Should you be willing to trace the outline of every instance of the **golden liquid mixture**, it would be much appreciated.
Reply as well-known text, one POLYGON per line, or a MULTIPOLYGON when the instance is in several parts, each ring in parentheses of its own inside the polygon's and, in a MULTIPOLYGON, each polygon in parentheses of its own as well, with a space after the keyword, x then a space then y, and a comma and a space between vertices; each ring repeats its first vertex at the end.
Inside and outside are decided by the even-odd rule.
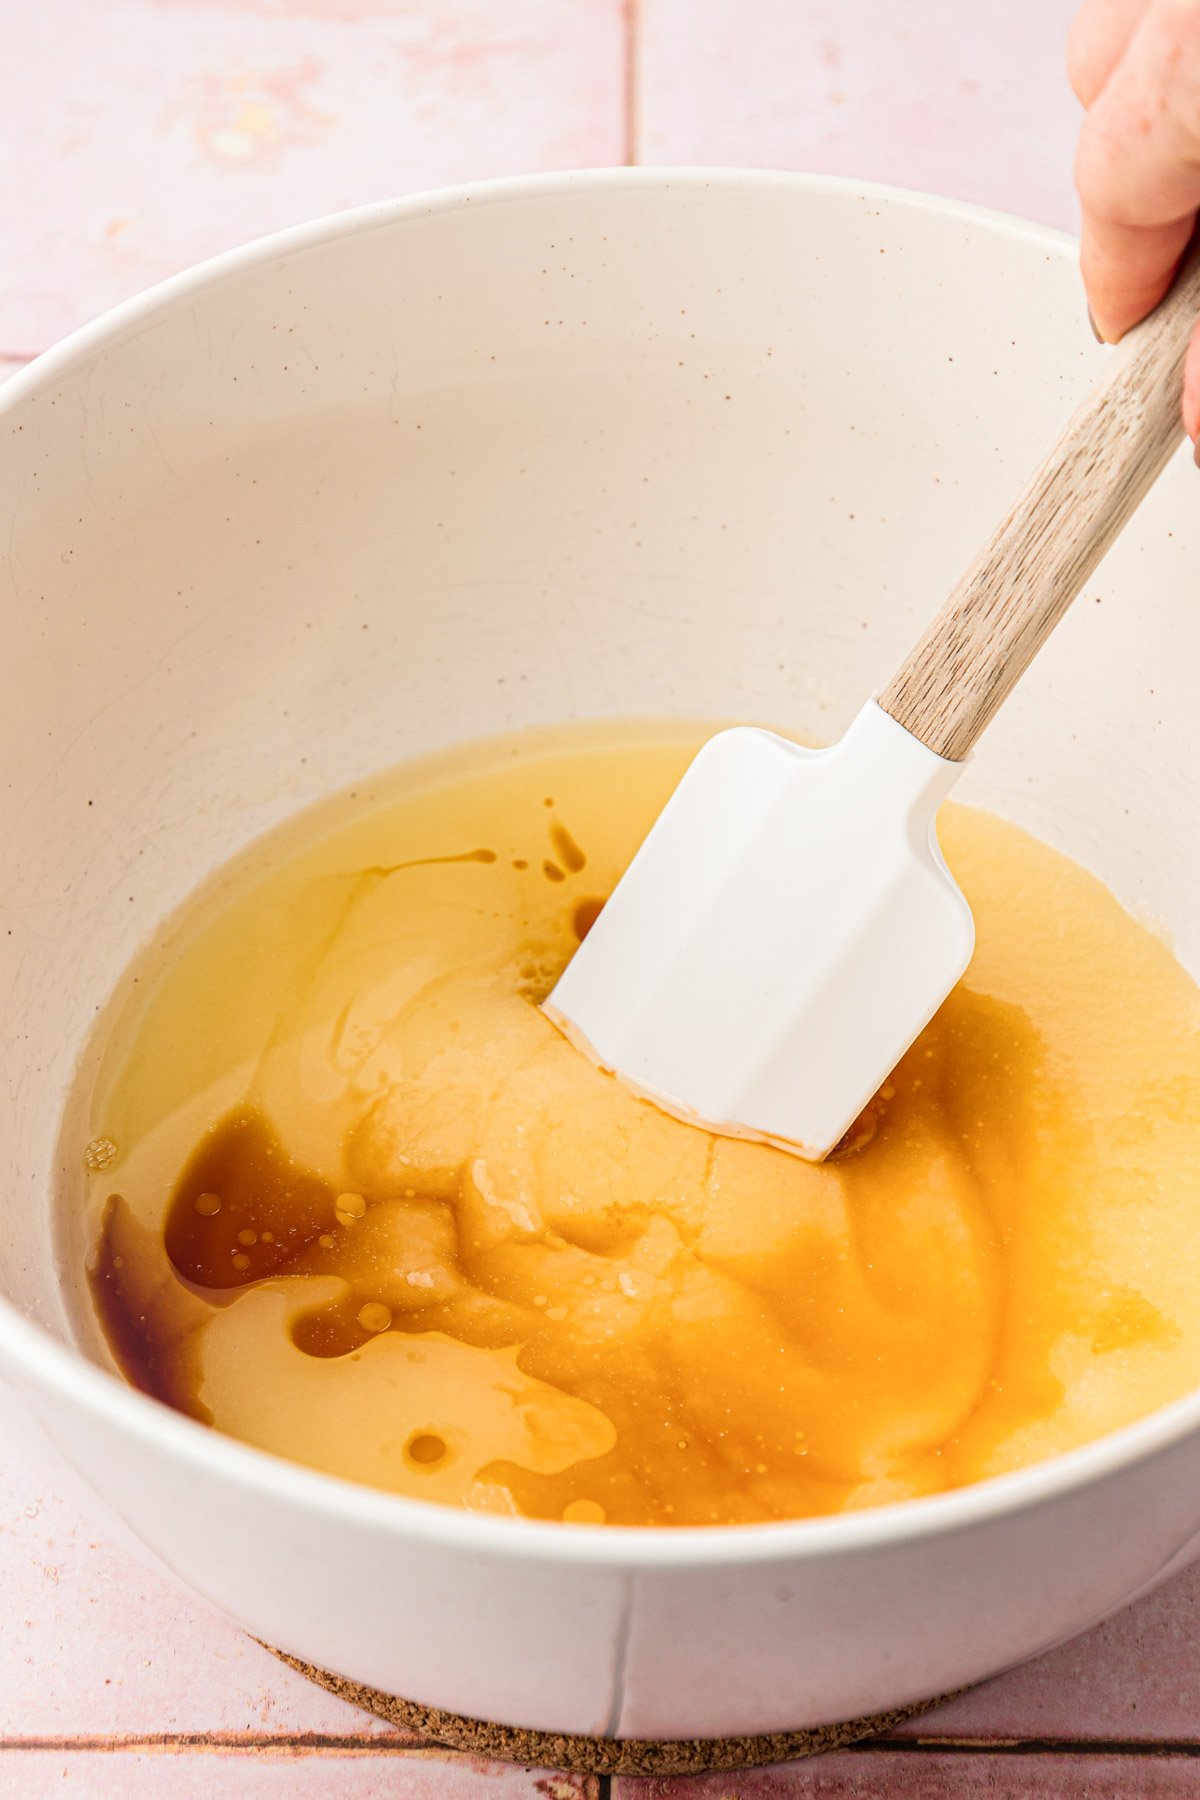
POLYGON ((718 1139, 661 1114, 588 1064, 536 1010, 706 732, 677 725, 578 728, 505 740, 382 776, 261 842, 196 899, 132 977, 113 1017, 91 1113, 92 1290, 110 1342, 129 1379, 224 1432, 296 1461, 389 1490, 488 1511, 576 1521, 680 1525, 793 1518, 927 1494, 1052 1455, 1147 1413, 1200 1381, 1200 993, 1160 940, 1126 914, 1095 878, 1011 825, 963 807, 943 810, 940 839, 976 914, 979 948, 966 978, 907 1056, 844 1153, 819 1168, 762 1145, 718 1139))

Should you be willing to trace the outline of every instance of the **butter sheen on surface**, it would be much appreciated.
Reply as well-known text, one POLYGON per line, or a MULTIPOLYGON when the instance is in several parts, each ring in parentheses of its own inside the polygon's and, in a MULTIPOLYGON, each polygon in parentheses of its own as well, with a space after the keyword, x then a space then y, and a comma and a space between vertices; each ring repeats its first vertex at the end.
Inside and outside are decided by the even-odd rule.
POLYGON ((1085 871, 1012 825, 962 806, 943 809, 940 839, 977 918, 978 949, 968 974, 896 1071, 842 1155, 816 1168, 768 1146, 714 1137, 659 1113, 586 1062, 536 1010, 708 729, 674 724, 575 727, 499 740, 396 770, 319 806, 233 862, 177 918, 117 997, 91 1102, 86 1184, 93 1225, 92 1291, 110 1346, 130 1380, 223 1432, 318 1469, 412 1496, 494 1512, 589 1523, 700 1525, 796 1518, 930 1494, 1055 1455, 1186 1393, 1200 1378, 1200 992, 1166 947, 1085 871))

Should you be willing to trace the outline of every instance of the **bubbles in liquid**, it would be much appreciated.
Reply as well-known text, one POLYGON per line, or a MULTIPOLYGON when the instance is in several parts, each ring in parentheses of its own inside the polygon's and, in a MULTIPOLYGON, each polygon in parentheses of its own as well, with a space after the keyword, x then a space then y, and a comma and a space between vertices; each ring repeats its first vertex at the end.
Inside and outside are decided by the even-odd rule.
POLYGON ((370 1302, 363 1305, 357 1315, 358 1324, 365 1330, 374 1333, 386 1331, 392 1323, 392 1313, 388 1306, 379 1302, 370 1302))
POLYGON ((101 1136, 90 1141, 83 1154, 84 1167, 91 1173, 101 1172, 113 1163, 118 1153, 118 1145, 110 1138, 101 1136))
POLYGON ((604 1507, 594 1500, 586 1499, 578 1499, 568 1503, 563 1509, 562 1516, 564 1522, 582 1524, 603 1524, 607 1518, 604 1507))
POLYGON ((194 1202, 194 1210, 199 1216, 210 1217, 215 1216, 221 1209, 222 1202, 217 1194, 208 1191, 199 1193, 194 1202))
POLYGON ((417 1465, 430 1466, 442 1460, 446 1453, 446 1444, 440 1436, 432 1433, 418 1433, 409 1442, 406 1448, 408 1459, 417 1465))
POLYGON ((334 1206, 340 1223, 346 1224, 364 1217, 367 1207, 365 1199, 361 1194, 348 1192, 338 1196, 334 1206))

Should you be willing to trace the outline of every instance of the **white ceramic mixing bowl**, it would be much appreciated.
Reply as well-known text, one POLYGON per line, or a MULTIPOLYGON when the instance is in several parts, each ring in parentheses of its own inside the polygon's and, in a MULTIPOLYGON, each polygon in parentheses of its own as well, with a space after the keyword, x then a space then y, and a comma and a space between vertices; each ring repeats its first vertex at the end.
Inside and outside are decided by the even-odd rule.
MULTIPOLYGON (((672 1533, 494 1520, 382 1495, 304 1471, 219 1437, 128 1389, 109 1370, 82 1292, 80 1231, 53 1198, 79 1171, 58 1168, 59 1119, 93 1014, 162 914, 249 837, 365 771, 470 735, 579 715, 678 713, 771 720, 830 737, 893 666, 1103 357, 1087 333, 1070 244, 1042 231, 929 200, 787 176, 622 172, 501 184, 381 206, 285 234, 169 283, 78 335, 0 391, 4 700, 0 707, 4 1205, 0 1253, 0 1369, 22 1384, 61 1450, 176 1576, 259 1636, 310 1661, 409 1698, 496 1721, 575 1732, 677 1737, 765 1732, 850 1717, 972 1682, 1097 1621, 1193 1553, 1200 1530, 1200 1397, 1054 1463, 929 1501, 809 1523, 672 1533)), ((990 734, 964 788, 1090 864, 1128 904, 1165 922, 1185 960, 1200 966, 1198 517, 1186 464, 1174 466, 990 734)))

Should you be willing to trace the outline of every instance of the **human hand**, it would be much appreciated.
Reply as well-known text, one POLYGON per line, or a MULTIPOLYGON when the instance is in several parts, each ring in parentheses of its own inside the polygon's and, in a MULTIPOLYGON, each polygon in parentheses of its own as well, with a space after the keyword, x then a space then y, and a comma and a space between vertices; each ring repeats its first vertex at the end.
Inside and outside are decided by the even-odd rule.
MULTIPOLYGON (((1081 269, 1097 334, 1112 343, 1156 306, 1169 288, 1196 224, 1200 200, 1200 0, 1084 0, 1068 35, 1068 74, 1087 115, 1080 134, 1074 174, 1082 205, 1081 269)), ((1200 326, 1187 358, 1182 406, 1184 427, 1193 441, 1200 437, 1200 326)))

